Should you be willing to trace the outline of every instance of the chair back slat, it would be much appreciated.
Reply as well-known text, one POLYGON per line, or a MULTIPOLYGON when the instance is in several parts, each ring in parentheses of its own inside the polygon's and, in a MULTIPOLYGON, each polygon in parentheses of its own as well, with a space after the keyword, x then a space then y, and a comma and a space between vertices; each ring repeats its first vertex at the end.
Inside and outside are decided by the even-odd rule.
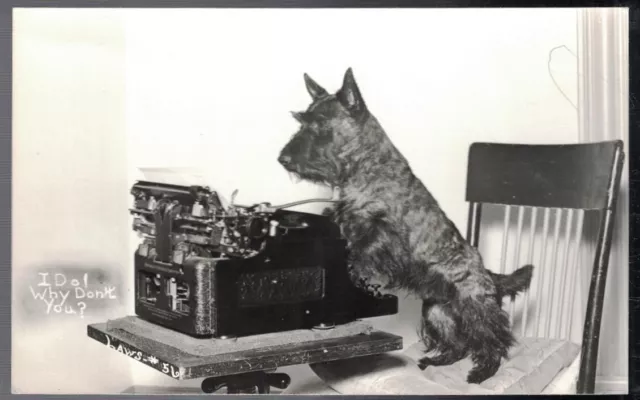
POLYGON ((607 190, 609 186, 615 150, 621 144, 616 141, 594 143, 559 145, 538 145, 487 143, 472 143, 469 153, 466 196, 468 202, 519 205, 538 207, 583 209, 604 209, 607 205, 607 190))
POLYGON ((544 268, 547 254, 548 237, 550 214, 550 209, 545 207, 544 212, 543 227, 542 240, 541 253, 536 270, 538 274, 538 280, 536 298, 536 309, 535 313, 536 317, 535 321, 535 335, 539 337, 540 331, 540 325, 542 306, 543 291, 544 287, 545 271, 546 269, 544 268))
POLYGON ((537 232, 539 208, 518 206, 515 233, 511 226, 511 215, 514 209, 503 206, 503 222, 501 256, 501 273, 509 274, 524 264, 536 265, 530 289, 525 291, 522 296, 515 299, 505 299, 504 305, 508 312, 510 324, 515 328, 516 318, 520 323, 521 336, 527 336, 529 324, 530 291, 533 286, 537 288, 534 332, 535 336, 570 340, 576 282, 578 278, 578 258, 581 246, 585 210, 543 208, 544 216, 539 263, 534 263, 537 249, 535 240, 541 235, 537 232), (526 250, 526 257, 523 263, 522 257, 526 250), (504 259, 513 260, 505 264, 504 259))
POLYGON ((508 247, 509 237, 510 220, 511 210, 511 206, 507 205, 505 208, 504 213, 503 239, 502 242, 502 252, 500 262, 500 273, 505 275, 506 271, 506 264, 508 247))
MULTIPOLYGON (((535 245, 537 218, 537 214, 538 208, 534 207, 531 210, 530 228, 528 249, 527 258, 527 264, 531 265, 533 264, 533 260, 535 245)), ((521 326, 521 336, 526 336, 527 329, 528 323, 528 314, 530 293, 530 287, 528 291, 527 289, 524 294, 523 307, 522 321, 521 326)))
POLYGON ((579 278, 578 274, 579 270, 579 262, 580 258, 583 233, 584 215, 585 214, 584 210, 578 210, 577 224, 574 237, 574 253, 570 268, 571 269, 569 281, 568 296, 569 300, 568 302, 567 325, 565 328, 564 336, 569 339, 572 337, 572 330, 573 326, 572 321, 574 306, 576 301, 575 292, 576 283, 579 278))
POLYGON ((556 328, 554 337, 562 339, 563 329, 565 322, 563 319, 565 304, 565 299, 567 278, 570 268, 569 260, 572 248, 571 246, 573 242, 572 239, 573 222, 574 210, 569 208, 568 212, 567 221, 565 227, 564 244, 562 265, 559 288, 559 294, 560 298, 558 304, 559 308, 558 313, 558 317, 555 326, 556 328))
MULTIPOLYGON (((518 268, 520 263, 520 251, 521 245, 524 216, 525 207, 519 205, 518 210, 518 215, 516 235, 515 244, 514 259, 511 264, 511 268, 514 269, 518 268)), ((516 308, 516 302, 514 298, 510 303, 510 307, 509 316, 511 326, 513 326, 515 316, 516 308)))
MULTIPOLYGON (((511 273, 520 266, 527 264, 535 265, 531 286, 537 288, 534 335, 569 340, 571 333, 571 327, 575 297, 575 282, 579 279, 577 259, 581 248, 584 217, 584 210, 542 208, 544 212, 542 243, 539 263, 534 263, 536 252, 536 240, 539 236, 537 230, 539 208, 518 206, 517 223, 513 242, 503 241, 505 247, 501 248, 501 254, 512 255, 512 262, 504 269, 504 273, 511 273), (521 261, 525 239, 528 243, 524 263, 521 261), (552 213, 556 216, 551 219, 552 213), (527 218, 527 210, 530 210, 527 218)), ((507 301, 510 324, 515 328, 516 317, 520 323, 521 336, 526 336, 529 323, 530 294, 528 289, 522 297, 507 301)))
POLYGON ((545 320, 543 337, 550 338, 551 328, 551 316, 553 304, 553 296, 555 285, 556 274, 555 273, 557 265, 559 241, 563 214, 564 209, 556 209, 554 229, 554 234, 552 243, 550 268, 549 279, 549 287, 551 291, 548 296, 545 296, 547 301, 546 316, 545 320))

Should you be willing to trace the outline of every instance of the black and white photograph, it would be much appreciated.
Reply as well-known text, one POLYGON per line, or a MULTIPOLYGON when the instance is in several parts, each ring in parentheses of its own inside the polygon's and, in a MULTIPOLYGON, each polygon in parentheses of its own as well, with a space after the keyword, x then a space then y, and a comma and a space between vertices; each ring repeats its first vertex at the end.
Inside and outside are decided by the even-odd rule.
POLYGON ((13 394, 195 394, 396 395, 622 394, 629 392, 629 9, 628 8, 243 8, 13 8, 11 328, 11 386, 13 394))

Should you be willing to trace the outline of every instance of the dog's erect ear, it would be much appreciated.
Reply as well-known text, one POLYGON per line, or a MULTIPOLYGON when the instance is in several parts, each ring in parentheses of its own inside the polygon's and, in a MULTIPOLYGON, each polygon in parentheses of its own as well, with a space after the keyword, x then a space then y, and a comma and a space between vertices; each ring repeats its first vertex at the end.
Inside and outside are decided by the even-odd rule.
POLYGON ((315 82, 309 75, 305 73, 304 78, 307 90, 313 99, 315 100, 323 96, 327 95, 327 91, 315 82))
POLYGON ((337 99, 344 107, 348 109, 353 116, 360 116, 366 109, 366 105, 355 80, 352 69, 348 68, 344 76, 343 84, 336 94, 337 99))

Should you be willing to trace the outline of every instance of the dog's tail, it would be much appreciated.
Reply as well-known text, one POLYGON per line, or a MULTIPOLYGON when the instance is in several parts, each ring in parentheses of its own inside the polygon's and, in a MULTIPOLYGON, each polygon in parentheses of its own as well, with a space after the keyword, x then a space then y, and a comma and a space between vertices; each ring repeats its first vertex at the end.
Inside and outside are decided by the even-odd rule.
POLYGON ((528 289, 530 285, 534 267, 531 265, 525 265, 508 275, 495 273, 489 271, 490 274, 502 297, 508 296, 512 298, 515 298, 517 294, 528 289))

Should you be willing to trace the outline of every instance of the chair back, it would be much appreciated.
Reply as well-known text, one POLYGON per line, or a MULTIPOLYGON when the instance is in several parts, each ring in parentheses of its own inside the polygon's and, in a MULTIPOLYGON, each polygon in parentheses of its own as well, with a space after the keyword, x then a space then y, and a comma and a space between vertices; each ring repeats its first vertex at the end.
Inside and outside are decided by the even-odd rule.
POLYGON ((499 273, 509 273, 526 263, 534 265, 534 274, 530 290, 514 301, 505 302, 513 327, 517 301, 522 307, 519 330, 522 335, 570 340, 572 333, 576 287, 585 268, 591 268, 587 310, 579 310, 584 317, 580 370, 577 388, 578 393, 594 393, 599 337, 615 210, 624 160, 623 141, 606 141, 593 143, 558 145, 537 145, 490 143, 473 143, 469 151, 466 196, 469 206, 469 220, 466 237, 473 246, 479 246, 481 220, 486 207, 501 207, 502 244, 499 273), (595 257, 591 260, 584 260, 583 239, 586 223, 594 214, 597 218, 598 240, 595 246, 595 257), (533 295, 535 302, 529 304, 533 295))

